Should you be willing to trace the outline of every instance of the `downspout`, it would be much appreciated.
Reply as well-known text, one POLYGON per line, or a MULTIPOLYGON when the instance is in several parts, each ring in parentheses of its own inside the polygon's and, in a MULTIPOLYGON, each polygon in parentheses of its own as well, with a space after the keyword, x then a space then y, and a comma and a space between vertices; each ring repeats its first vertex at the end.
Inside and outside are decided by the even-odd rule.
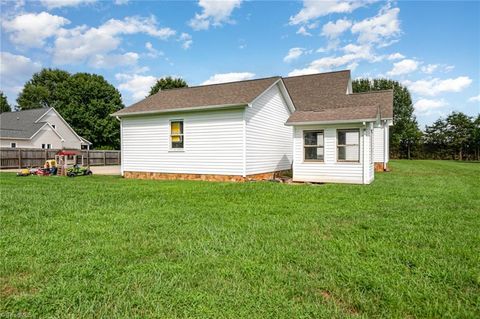
POLYGON ((247 162, 246 151, 247 153, 246 144, 246 136, 247 132, 246 119, 246 110, 248 109, 244 109, 243 112, 243 129, 242 127, 243 133, 243 142, 242 149, 243 147, 242 171, 242 175, 245 179, 247 175, 247 170, 246 165, 247 167, 247 162))
POLYGON ((362 128, 362 144, 361 142, 362 148, 362 184, 365 184, 365 136, 366 128, 365 130, 366 124, 364 121, 363 124, 364 128, 362 128))
POLYGON ((124 163, 123 145, 123 122, 117 115, 116 118, 120 123, 120 158, 121 174, 122 178, 124 175, 124 166, 123 161, 124 163))
POLYGON ((384 152, 383 157, 383 170, 386 171, 387 169, 387 156, 388 152, 387 147, 388 140, 387 135, 388 134, 387 130, 388 126, 387 121, 383 121, 383 143, 384 147, 383 148, 384 152))

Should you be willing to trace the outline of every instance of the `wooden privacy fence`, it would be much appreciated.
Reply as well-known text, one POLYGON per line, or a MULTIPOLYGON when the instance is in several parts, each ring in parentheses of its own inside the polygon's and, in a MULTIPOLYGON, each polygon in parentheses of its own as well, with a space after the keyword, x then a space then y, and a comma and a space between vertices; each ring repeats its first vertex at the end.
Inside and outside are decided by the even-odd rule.
MULTIPOLYGON (((19 168, 38 167, 42 167, 47 159, 54 159, 56 153, 60 150, 48 149, 24 149, 0 148, 0 168, 19 168)), ((120 165, 121 159, 120 151, 116 150, 82 150, 81 154, 84 158, 84 164, 93 166, 120 165)), ((77 159, 78 164, 81 164, 81 155, 77 159)))

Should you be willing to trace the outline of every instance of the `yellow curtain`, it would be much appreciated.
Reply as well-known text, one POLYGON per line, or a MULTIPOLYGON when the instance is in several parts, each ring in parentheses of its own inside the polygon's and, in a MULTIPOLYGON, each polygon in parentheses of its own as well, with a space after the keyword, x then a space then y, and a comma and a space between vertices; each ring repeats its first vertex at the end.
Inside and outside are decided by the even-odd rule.
POLYGON ((171 125, 171 135, 181 134, 182 133, 181 131, 181 127, 180 122, 172 122, 171 125))

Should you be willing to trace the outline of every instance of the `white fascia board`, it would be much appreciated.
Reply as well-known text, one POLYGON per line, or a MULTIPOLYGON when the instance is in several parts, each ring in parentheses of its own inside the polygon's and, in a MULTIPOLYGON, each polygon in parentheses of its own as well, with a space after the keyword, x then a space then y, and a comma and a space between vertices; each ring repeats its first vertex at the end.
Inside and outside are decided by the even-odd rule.
POLYGON ((248 104, 227 104, 223 105, 215 105, 195 107, 183 108, 168 109, 162 110, 144 111, 121 114, 114 113, 109 115, 117 118, 138 116, 147 115, 161 114, 168 113, 176 113, 191 112, 207 110, 223 109, 227 108, 246 107, 248 104))
POLYGON ((46 123, 41 127, 29 138, 30 140, 34 138, 45 126, 51 127, 49 128, 60 138, 63 143, 64 139, 49 123, 46 123))
POLYGON ((280 78, 273 83, 266 89, 256 97, 249 103, 248 102, 248 107, 252 107, 253 104, 263 95, 279 82, 282 79, 280 78))
POLYGON ((279 84, 280 90, 284 97, 286 101, 290 111, 292 114, 296 110, 293 102, 283 81, 282 79, 279 84))
POLYGON ((337 124, 356 123, 370 122, 374 122, 376 121, 375 117, 370 119, 365 119, 345 120, 323 121, 313 121, 301 122, 285 123, 285 125, 290 126, 312 125, 323 124, 337 124))
POLYGON ((250 107, 263 95, 276 85, 279 85, 279 89, 287 104, 289 110, 291 115, 295 110, 295 108, 293 102, 290 97, 286 88, 281 78, 280 78, 276 81, 260 94, 251 102, 247 105, 250 107))
POLYGON ((40 118, 35 121, 35 123, 37 123, 48 113, 53 110, 61 120, 67 127, 80 141, 81 142, 86 141, 91 144, 89 141, 79 136, 68 123, 59 113, 54 107, 51 107, 48 111, 43 114, 40 118))

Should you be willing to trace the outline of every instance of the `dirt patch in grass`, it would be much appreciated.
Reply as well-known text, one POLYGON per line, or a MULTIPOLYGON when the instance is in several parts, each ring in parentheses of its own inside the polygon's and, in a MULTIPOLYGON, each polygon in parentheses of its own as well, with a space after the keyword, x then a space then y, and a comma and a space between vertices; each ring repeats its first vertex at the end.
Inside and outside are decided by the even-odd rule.
POLYGON ((325 301, 330 302, 336 305, 336 307, 340 309, 344 312, 350 314, 348 315, 356 316, 360 314, 359 310, 354 306, 349 304, 342 300, 332 295, 332 293, 326 290, 322 290, 321 292, 320 290, 320 294, 325 301))

